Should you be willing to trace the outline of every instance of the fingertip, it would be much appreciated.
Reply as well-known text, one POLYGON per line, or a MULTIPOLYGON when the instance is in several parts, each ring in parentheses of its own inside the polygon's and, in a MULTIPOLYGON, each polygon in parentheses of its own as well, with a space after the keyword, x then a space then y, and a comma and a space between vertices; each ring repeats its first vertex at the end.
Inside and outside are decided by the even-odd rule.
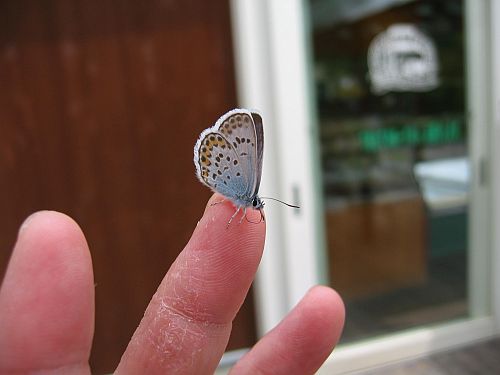
MULTIPOLYGON (((66 264, 70 264, 74 267, 80 267, 82 275, 93 279, 92 270, 92 261, 85 235, 77 223, 69 216, 60 212, 54 211, 38 211, 27 217, 20 227, 11 262, 17 259, 34 259, 38 260, 39 264, 35 264, 31 262, 31 267, 40 267, 42 263, 46 267, 50 267, 60 262, 66 264)), ((30 266, 30 263, 22 262, 26 266, 30 266)))
POLYGON ((45 273, 50 276, 50 270, 57 270, 59 279, 65 280, 66 285, 76 288, 88 288, 92 292, 90 297, 93 301, 93 287, 94 280, 91 255, 84 233, 76 221, 66 214, 55 211, 39 211, 29 216, 21 226, 13 255, 18 260, 17 264, 27 268, 31 271, 40 274, 45 273))
POLYGON ((345 306, 343 301, 339 294, 333 289, 329 287, 321 285, 318 285, 311 288, 306 294, 301 303, 308 311, 309 316, 314 317, 310 320, 319 332, 323 331, 325 327, 332 327, 329 331, 331 335, 329 339, 332 343, 332 349, 340 338, 345 322, 345 306))
POLYGON ((249 231, 253 235, 257 237, 265 237, 265 228, 266 228, 264 215, 258 210, 248 207, 246 209, 242 206, 237 214, 238 207, 229 199, 215 192, 208 201, 202 218, 199 223, 204 221, 207 222, 215 222, 219 224, 214 228, 224 230, 224 234, 227 234, 226 230, 230 228, 238 228, 233 230, 242 231, 249 231))
POLYGON ((7 272, 11 272, 29 282, 36 278, 47 277, 51 279, 55 276, 65 281, 66 285, 72 285, 79 288, 93 284, 92 260, 86 239, 79 225, 68 215, 55 211, 38 211, 26 218, 20 227, 17 239, 7 272), (53 272, 57 272, 56 276, 53 272))
POLYGON ((280 324, 268 333, 236 364, 231 373, 252 373, 267 372, 275 374, 312 374, 317 370, 331 353, 338 342, 343 328, 345 314, 343 301, 335 290, 325 286, 315 286, 308 291, 304 297, 280 323, 280 324), (282 361, 275 360, 281 357, 282 361))
MULTIPOLYGON (((254 212, 247 211, 247 221, 242 210, 230 221, 237 210, 231 201, 218 194, 214 194, 207 203, 206 211, 196 227, 190 240, 170 269, 169 274, 182 274, 184 278, 191 280, 195 278, 204 282, 199 285, 199 296, 195 302, 184 299, 184 303, 204 303, 206 311, 210 311, 210 319, 217 323, 227 323, 233 319, 239 307, 245 298, 261 259, 265 240, 265 225, 261 223, 252 223, 254 212), (186 264, 193 264, 187 268, 186 264)), ((166 280, 171 283, 178 283, 181 277, 171 278, 167 275, 166 280)), ((180 286, 173 288, 178 290, 180 286)))
POLYGON ((39 240, 50 240, 55 235, 59 236, 63 234, 65 239, 70 235, 74 237, 77 240, 82 240, 86 242, 83 232, 77 223, 69 216, 60 212, 47 210, 36 212, 27 217, 21 225, 18 234, 18 240, 34 236, 39 240), (40 237, 36 236, 41 233, 40 237))
POLYGON ((340 295, 333 289, 327 286, 321 285, 316 285, 307 292, 306 297, 311 298, 315 304, 320 303, 325 305, 324 313, 328 315, 333 315, 341 319, 343 324, 345 316, 345 306, 343 301, 340 295))
POLYGON ((28 216, 19 228, 17 240, 0 291, 0 313, 3 319, 5 329, 0 340, 0 364, 7 368, 15 368, 20 364, 24 370, 38 368, 53 368, 84 363, 88 360, 93 332, 94 291, 92 265, 90 254, 84 235, 77 223, 67 215, 53 211, 41 211, 28 216), (2 356, 4 347, 10 349, 9 356, 2 356), (30 358, 25 361, 20 358, 30 358))

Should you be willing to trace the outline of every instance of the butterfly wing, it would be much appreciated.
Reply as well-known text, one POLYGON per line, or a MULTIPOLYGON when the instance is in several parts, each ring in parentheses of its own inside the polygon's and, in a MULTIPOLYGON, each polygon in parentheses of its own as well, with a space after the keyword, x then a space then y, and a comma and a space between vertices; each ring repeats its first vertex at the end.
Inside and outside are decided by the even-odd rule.
MULTIPOLYGON (((223 115, 212 128, 207 129, 202 133, 195 146, 194 159, 198 177, 202 183, 232 200, 239 206, 249 206, 258 189, 258 185, 260 181, 260 171, 262 163, 262 146, 260 152, 260 162, 259 157, 256 128, 254 121, 254 114, 244 109, 235 109, 223 115)), ((255 114, 260 120, 260 133, 262 139, 262 121, 259 115, 255 114)))
MULTIPOLYGON (((233 147, 235 151, 244 174, 247 176, 245 196, 250 202, 257 192, 260 181, 260 173, 258 157, 258 146, 256 129, 256 125, 254 121, 254 113, 244 109, 235 109, 222 116, 217 123, 219 132, 226 137, 233 147)), ((262 126, 261 116, 255 113, 255 116, 259 118, 262 126)))
POLYGON ((252 112, 251 115, 255 126, 256 138, 256 179, 253 193, 255 195, 259 192, 260 183, 262 172, 263 154, 264 140, 263 123, 262 116, 256 112, 252 112))
POLYGON ((249 182, 249 177, 243 169, 237 154, 234 148, 224 136, 219 133, 211 132, 206 132, 200 139, 196 146, 195 157, 195 163, 197 170, 197 175, 201 182, 213 190, 232 200, 238 206, 248 206, 252 203, 247 194, 249 182))

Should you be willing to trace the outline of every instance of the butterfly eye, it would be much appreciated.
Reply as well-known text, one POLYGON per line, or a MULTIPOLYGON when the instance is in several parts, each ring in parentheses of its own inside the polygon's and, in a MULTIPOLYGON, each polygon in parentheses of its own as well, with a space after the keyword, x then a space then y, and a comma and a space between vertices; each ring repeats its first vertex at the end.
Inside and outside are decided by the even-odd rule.
POLYGON ((256 207, 258 205, 257 198, 254 198, 252 202, 253 207, 256 207))

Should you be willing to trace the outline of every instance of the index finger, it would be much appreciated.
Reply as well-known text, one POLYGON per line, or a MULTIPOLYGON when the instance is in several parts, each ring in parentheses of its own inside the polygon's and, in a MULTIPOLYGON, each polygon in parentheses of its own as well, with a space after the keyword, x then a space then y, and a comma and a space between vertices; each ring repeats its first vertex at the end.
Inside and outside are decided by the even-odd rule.
POLYGON ((265 235, 265 223, 250 223, 260 221, 260 212, 247 210, 248 221, 244 220, 239 224, 239 216, 227 228, 227 223, 236 210, 230 202, 212 204, 222 200, 222 196, 214 195, 209 202, 206 210, 188 243, 165 276, 150 303, 141 322, 123 356, 116 373, 162 373, 213 373, 226 347, 231 330, 231 323, 244 300, 253 279, 262 255, 265 235))

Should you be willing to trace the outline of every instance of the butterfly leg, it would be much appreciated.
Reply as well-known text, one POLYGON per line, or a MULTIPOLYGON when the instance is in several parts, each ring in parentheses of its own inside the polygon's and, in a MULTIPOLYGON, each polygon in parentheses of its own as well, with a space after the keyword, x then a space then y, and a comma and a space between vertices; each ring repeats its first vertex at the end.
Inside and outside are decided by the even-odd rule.
POLYGON ((214 206, 218 204, 223 203, 225 200, 226 199, 222 199, 222 200, 211 203, 210 207, 211 206, 214 206))
POLYGON ((245 220, 246 216, 246 213, 247 207, 244 207, 243 215, 242 216, 239 222, 239 224, 241 224, 244 218, 245 220))
POLYGON ((239 212, 241 209, 241 207, 238 207, 237 209, 228 222, 226 226, 226 230, 227 229, 234 218, 239 212))

